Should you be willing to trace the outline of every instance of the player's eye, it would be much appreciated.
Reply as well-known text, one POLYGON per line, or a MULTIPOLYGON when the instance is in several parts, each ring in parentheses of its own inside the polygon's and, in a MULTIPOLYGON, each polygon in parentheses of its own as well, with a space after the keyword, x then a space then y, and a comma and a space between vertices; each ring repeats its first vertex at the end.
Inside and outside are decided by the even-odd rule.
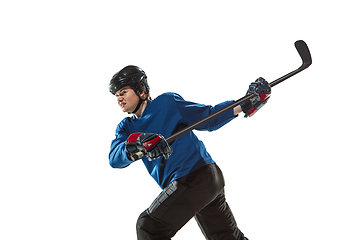
POLYGON ((116 93, 115 96, 117 99, 119 96, 123 96, 128 92, 125 90, 119 93, 116 93))

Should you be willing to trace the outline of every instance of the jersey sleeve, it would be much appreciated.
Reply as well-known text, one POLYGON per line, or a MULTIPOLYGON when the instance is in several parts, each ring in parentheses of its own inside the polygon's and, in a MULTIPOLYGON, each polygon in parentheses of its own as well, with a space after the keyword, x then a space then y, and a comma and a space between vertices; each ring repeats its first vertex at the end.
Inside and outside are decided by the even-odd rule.
MULTIPOLYGON (((179 94, 174 94, 175 103, 182 117, 184 122, 188 125, 192 124, 219 110, 232 103, 234 101, 226 101, 218 104, 214 106, 195 103, 193 102, 185 101, 179 94)), ((195 129, 198 130, 202 130, 213 131, 218 129, 226 124, 236 117, 233 113, 232 108, 226 112, 212 120, 195 129)))
POLYGON ((125 130, 125 126, 126 119, 124 119, 117 127, 115 135, 116 137, 111 143, 110 151, 109 156, 109 163, 111 167, 116 168, 124 168, 134 162, 130 160, 127 157, 125 146, 125 143, 129 135, 125 130))

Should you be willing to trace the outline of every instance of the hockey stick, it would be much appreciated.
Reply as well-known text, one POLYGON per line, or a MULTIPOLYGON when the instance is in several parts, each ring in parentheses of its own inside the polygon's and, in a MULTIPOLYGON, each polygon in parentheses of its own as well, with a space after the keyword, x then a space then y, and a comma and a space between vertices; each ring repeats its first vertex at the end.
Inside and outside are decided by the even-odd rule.
MULTIPOLYGON (((256 94, 250 94, 245 96, 225 107, 196 122, 177 132, 166 138, 166 141, 170 144, 178 138, 186 134, 196 128, 204 124, 235 107, 248 100, 254 97, 256 94)), ((270 83, 270 86, 273 87, 300 72, 309 67, 312 63, 311 55, 306 43, 302 40, 295 41, 295 46, 302 60, 302 65, 297 69, 277 79, 270 83)))
MULTIPOLYGON (((180 137, 184 135, 202 125, 208 122, 226 112, 230 110, 244 102, 256 96, 253 94, 249 94, 221 109, 194 123, 177 132, 166 138, 166 141, 170 144, 180 137)), ((270 83, 270 86, 273 87, 307 68, 312 64, 312 60, 311 55, 306 43, 302 40, 295 41, 295 46, 302 60, 302 65, 297 69, 277 79, 270 83)), ((135 161, 136 160, 144 156, 142 152, 137 152, 135 161)))

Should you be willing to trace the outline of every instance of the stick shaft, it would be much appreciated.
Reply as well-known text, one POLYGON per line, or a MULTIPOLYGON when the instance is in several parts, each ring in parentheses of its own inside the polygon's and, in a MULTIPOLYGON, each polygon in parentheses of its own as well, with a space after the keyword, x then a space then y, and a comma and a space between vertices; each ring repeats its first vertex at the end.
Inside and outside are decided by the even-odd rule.
POLYGON ((304 63, 302 66, 295 70, 277 79, 270 83, 270 86, 273 87, 278 84, 291 77, 307 68, 307 67, 311 65, 307 63, 304 63))
POLYGON ((177 132, 166 138, 167 143, 171 143, 174 141, 178 138, 197 128, 206 123, 217 117, 230 110, 239 105, 243 102, 246 101, 255 96, 255 94, 250 94, 228 105, 221 109, 194 123, 177 132))

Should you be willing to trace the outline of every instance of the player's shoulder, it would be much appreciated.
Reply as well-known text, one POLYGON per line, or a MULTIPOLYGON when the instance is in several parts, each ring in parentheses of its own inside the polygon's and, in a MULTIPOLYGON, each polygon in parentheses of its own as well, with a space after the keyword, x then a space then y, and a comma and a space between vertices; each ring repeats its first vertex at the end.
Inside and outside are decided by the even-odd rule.
POLYGON ((134 118, 134 116, 130 117, 125 117, 117 126, 117 130, 118 132, 126 129, 128 124, 131 123, 134 118))
POLYGON ((168 101, 173 101, 179 99, 183 99, 179 94, 172 92, 167 92, 165 93, 164 93, 160 95, 156 98, 153 100, 168 101))

